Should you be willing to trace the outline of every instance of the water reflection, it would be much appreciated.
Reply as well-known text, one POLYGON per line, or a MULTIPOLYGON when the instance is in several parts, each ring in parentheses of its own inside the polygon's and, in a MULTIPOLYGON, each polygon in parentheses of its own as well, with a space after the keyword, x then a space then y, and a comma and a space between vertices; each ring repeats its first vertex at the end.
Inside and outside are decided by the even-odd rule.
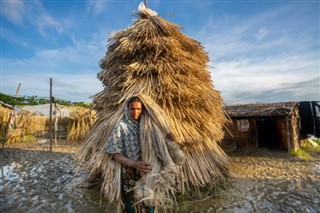
POLYGON ((84 181, 87 173, 83 170, 77 173, 74 168, 76 164, 73 158, 68 154, 63 154, 60 156, 55 155, 54 159, 49 158, 47 153, 41 152, 23 152, 14 150, 15 156, 8 152, 8 156, 3 157, 4 152, 0 152, 1 159, 5 159, 0 164, 0 212, 50 212, 54 211, 61 212, 105 212, 106 208, 106 204, 100 200, 100 194, 98 189, 89 189, 77 187, 84 181))
POLYGON ((19 169, 22 165, 18 163, 14 162, 13 162, 9 165, 8 165, 1 166, 1 169, 0 178, 7 178, 5 179, 15 178, 19 176, 20 175, 16 173, 16 169, 19 169))

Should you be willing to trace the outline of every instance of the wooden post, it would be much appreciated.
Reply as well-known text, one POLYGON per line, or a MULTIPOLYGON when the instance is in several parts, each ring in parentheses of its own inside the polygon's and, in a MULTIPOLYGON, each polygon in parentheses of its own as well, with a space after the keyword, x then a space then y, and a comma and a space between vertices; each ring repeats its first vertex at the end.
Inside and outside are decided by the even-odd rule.
POLYGON ((290 125, 290 120, 287 118, 285 119, 286 123, 287 138, 288 148, 288 152, 290 152, 292 148, 293 149, 294 149, 294 146, 293 148, 291 143, 291 139, 290 128, 291 130, 290 125))
POLYGON ((253 136, 255 144, 255 148, 258 148, 259 147, 258 132, 257 127, 258 129, 257 124, 256 118, 255 117, 252 121, 253 125, 252 123, 252 130, 250 131, 253 131, 254 137, 253 136))
POLYGON ((17 97, 21 86, 21 84, 20 82, 16 91, 15 97, 17 97))
POLYGON ((54 114, 55 112, 54 121, 54 142, 56 145, 57 141, 57 132, 56 134, 57 128, 56 129, 57 124, 56 126, 57 122, 57 117, 56 113, 57 115, 56 105, 55 103, 54 114))
POLYGON ((49 125, 49 130, 50 146, 50 152, 52 152, 52 78, 50 78, 50 112, 49 116, 50 114, 49 125))

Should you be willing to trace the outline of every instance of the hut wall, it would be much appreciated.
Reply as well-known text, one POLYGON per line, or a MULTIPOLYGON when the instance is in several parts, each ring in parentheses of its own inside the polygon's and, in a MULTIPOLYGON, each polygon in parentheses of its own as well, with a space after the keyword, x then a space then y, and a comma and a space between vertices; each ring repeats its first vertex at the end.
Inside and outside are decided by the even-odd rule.
MULTIPOLYGON (((292 150, 296 150, 301 147, 300 137, 302 139, 304 133, 301 128, 303 125, 303 117, 301 113, 301 103, 300 106, 296 103, 290 103, 286 105, 282 104, 277 106, 271 105, 255 111, 247 108, 229 108, 230 112, 229 116, 231 117, 232 123, 225 128, 225 134, 224 141, 235 141, 238 146, 261 147, 265 147, 273 149, 285 148, 289 151, 292 150), (242 131, 239 128, 239 121, 244 121, 246 117, 250 124, 248 131, 242 131)), ((319 114, 320 117, 320 104, 319 106, 319 114)))
POLYGON ((291 149, 296 150, 300 148, 301 147, 300 138, 300 120, 299 109, 297 105, 292 111, 290 119, 291 129, 291 140, 292 146, 291 144, 291 149))
POLYGON ((232 119, 232 123, 227 125, 224 130, 225 134, 223 141, 232 141, 236 142, 238 147, 245 147, 243 146, 256 147, 257 145, 257 141, 256 124, 256 120, 254 119, 232 119), (249 126, 248 130, 244 130, 240 128, 239 127, 239 122, 243 121, 246 120, 249 122, 249 126))
POLYGON ((286 121, 282 119, 276 121, 276 125, 278 130, 278 135, 280 142, 280 146, 285 147, 287 149, 289 148, 288 141, 288 136, 286 126, 286 121))
POLYGON ((292 118, 295 120, 290 122, 290 126, 288 130, 286 124, 286 119, 282 118, 276 118, 268 119, 268 124, 262 124, 267 121, 263 120, 254 118, 247 119, 249 123, 249 127, 248 131, 241 131, 239 128, 238 122, 245 119, 239 119, 233 118, 232 123, 227 125, 224 130, 225 134, 223 141, 232 141, 236 142, 238 147, 264 147, 264 146, 272 148, 283 148, 290 149, 294 147, 299 147, 299 133, 298 122, 296 118, 292 118), (270 130, 268 125, 272 125, 272 131, 270 130), (259 136, 258 133, 258 128, 259 130, 259 136), (263 128, 263 130, 260 129, 263 128))

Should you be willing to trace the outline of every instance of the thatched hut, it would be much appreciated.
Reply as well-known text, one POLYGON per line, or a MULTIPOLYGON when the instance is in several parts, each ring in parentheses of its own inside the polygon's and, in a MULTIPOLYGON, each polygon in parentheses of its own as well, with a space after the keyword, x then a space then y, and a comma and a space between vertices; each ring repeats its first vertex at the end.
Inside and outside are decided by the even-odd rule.
POLYGON ((300 125, 299 102, 283 102, 279 103, 260 103, 254 104, 230 105, 225 107, 226 112, 233 122, 226 126, 225 131, 226 133, 222 144, 232 141, 236 143, 238 147, 252 147, 283 148, 289 150, 296 150, 301 147, 300 140, 300 125))
MULTIPOLYGON (((85 163, 90 172, 90 177, 101 176, 103 182, 101 190, 110 203, 119 201, 120 192, 119 188, 115 186, 117 182, 115 169, 118 166, 104 150, 108 138, 116 123, 123 115, 123 106, 127 99, 138 93, 153 103, 149 111, 154 111, 153 105, 158 106, 170 125, 179 145, 186 157, 185 163, 180 166, 176 165, 178 170, 176 177, 176 190, 184 192, 191 188, 197 189, 208 186, 213 186, 225 177, 224 173, 229 159, 217 144, 224 137, 223 126, 227 120, 224 114, 220 92, 215 90, 207 67, 209 59, 202 45, 197 41, 181 33, 181 27, 165 20, 147 10, 142 10, 137 12, 138 17, 133 26, 112 35, 109 41, 108 51, 100 63, 101 71, 97 74, 104 86, 103 90, 94 96, 94 108, 97 113, 97 120, 89 132, 78 155, 81 163, 85 163)), ((140 123, 140 128, 145 129, 140 123)))

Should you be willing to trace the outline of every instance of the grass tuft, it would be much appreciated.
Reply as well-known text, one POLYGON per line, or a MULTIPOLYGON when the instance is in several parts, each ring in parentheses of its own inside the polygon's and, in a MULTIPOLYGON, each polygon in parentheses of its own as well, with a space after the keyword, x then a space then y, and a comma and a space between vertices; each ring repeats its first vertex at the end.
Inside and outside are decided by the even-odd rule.
MULTIPOLYGON (((311 161, 320 160, 320 146, 316 147, 312 146, 308 141, 305 141, 301 148, 296 151, 291 151, 290 153, 298 158, 302 160, 309 161, 311 161)), ((318 143, 319 144, 317 140, 316 143, 318 143)))

